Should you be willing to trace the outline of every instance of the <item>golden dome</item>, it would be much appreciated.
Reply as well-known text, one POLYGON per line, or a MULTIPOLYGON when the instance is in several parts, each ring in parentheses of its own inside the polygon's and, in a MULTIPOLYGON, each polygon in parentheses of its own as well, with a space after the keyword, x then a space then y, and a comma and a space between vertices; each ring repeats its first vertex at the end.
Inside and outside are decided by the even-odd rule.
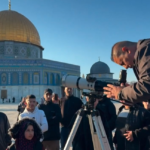
POLYGON ((0 11, 0 41, 14 41, 19 42, 30 43, 38 46, 42 48, 40 42, 40 38, 37 30, 33 24, 24 16, 15 11, 10 10, 6 10, 4 11, 0 11))

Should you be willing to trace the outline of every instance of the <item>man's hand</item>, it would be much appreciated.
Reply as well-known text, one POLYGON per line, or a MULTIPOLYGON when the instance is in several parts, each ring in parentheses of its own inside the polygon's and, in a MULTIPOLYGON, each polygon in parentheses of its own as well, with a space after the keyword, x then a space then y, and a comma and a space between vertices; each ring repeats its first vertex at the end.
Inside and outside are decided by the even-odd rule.
POLYGON ((126 131, 128 132, 124 134, 125 137, 128 141, 132 142, 134 139, 132 133, 132 131, 126 131))
POLYGON ((106 94, 108 98, 113 98, 118 99, 118 95, 119 93, 123 88, 123 87, 111 85, 112 84, 108 84, 107 87, 102 88, 107 91, 104 92, 104 94, 106 94))

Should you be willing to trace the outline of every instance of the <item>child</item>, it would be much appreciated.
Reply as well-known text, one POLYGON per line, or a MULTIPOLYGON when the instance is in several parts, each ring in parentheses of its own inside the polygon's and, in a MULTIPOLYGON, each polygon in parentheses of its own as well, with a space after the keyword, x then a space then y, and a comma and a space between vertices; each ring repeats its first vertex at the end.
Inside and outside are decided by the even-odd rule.
POLYGON ((42 143, 39 141, 42 136, 42 132, 40 128, 36 122, 32 119, 28 118, 25 118, 23 119, 18 122, 11 128, 10 128, 8 132, 9 132, 10 136, 14 139, 15 139, 15 143, 11 145, 11 146, 6 149, 9 150, 44 150, 42 143))

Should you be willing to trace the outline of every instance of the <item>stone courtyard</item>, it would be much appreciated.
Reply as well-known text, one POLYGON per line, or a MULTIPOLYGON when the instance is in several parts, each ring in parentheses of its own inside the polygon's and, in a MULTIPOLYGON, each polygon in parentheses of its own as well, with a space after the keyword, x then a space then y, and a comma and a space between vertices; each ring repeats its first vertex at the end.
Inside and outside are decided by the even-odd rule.
MULTIPOLYGON (((1 101, 0 103, 0 112, 2 112, 6 114, 9 120, 11 126, 16 122, 18 114, 17 109, 18 103, 12 104, 4 103, 4 105, 1 101)), ((117 111, 120 105, 119 103, 114 103, 116 107, 117 111)))

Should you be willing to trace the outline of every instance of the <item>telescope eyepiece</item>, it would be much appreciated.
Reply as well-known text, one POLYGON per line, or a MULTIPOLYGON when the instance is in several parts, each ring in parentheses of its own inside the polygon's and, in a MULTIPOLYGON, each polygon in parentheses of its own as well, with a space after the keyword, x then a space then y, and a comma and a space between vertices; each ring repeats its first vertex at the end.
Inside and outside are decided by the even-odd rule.
POLYGON ((125 85, 126 82, 127 74, 126 70, 121 70, 120 73, 119 77, 119 81, 120 83, 124 83, 125 85))

